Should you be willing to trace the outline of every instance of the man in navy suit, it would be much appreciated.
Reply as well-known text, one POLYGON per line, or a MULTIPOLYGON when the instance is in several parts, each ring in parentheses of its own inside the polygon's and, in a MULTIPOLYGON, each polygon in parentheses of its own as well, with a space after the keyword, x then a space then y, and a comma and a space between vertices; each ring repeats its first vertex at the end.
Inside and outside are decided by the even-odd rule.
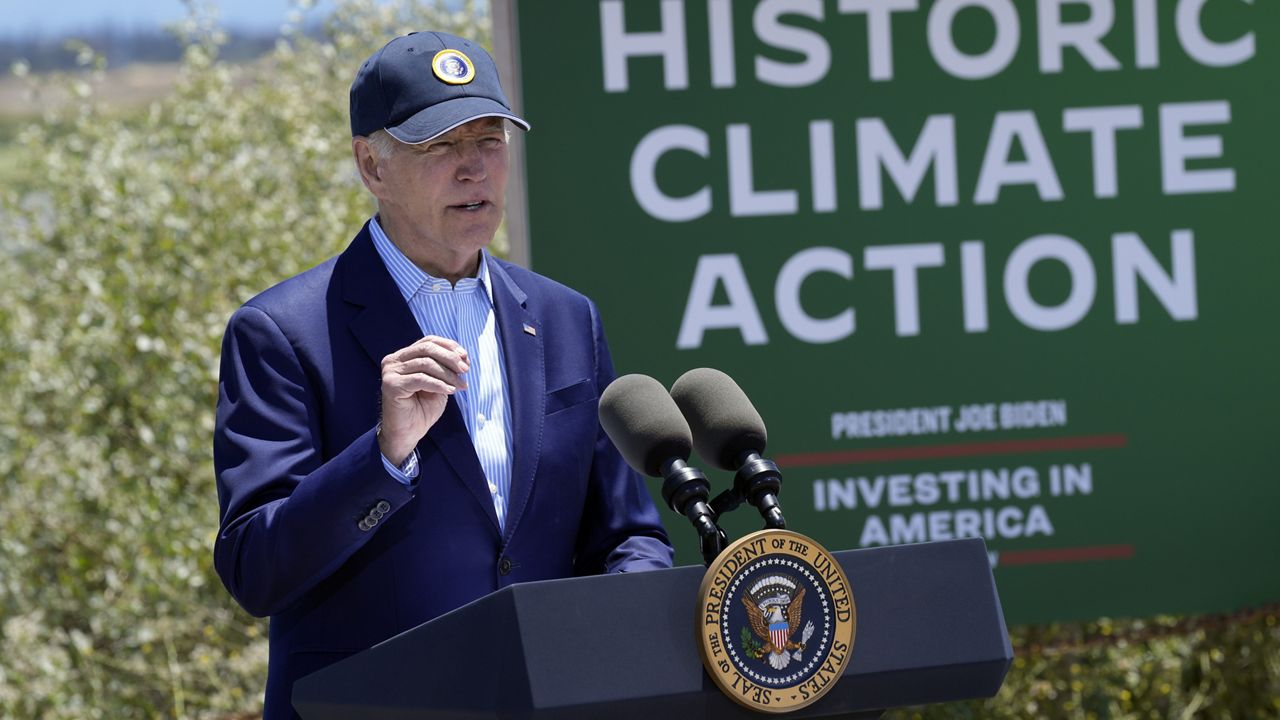
POLYGON ((294 680, 514 582, 669 567, 671 547, 641 479, 625 465, 596 420, 598 397, 615 375, 598 313, 589 299, 542 276, 492 257, 485 251, 501 221, 507 175, 507 123, 529 128, 507 105, 492 59, 480 46, 444 33, 418 33, 394 39, 363 64, 351 88, 352 149, 362 179, 380 208, 341 255, 259 294, 233 314, 224 339, 214 448, 221 517, 214 565, 228 590, 248 612, 271 617, 266 720, 295 717, 290 701, 294 680))

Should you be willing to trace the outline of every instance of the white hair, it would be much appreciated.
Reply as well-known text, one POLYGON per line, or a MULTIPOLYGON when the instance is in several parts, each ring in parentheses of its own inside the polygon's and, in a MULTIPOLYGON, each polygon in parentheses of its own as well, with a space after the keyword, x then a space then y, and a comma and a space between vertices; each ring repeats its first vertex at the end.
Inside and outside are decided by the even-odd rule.
MULTIPOLYGON (((369 134, 366 139, 374 153, 376 161, 390 157, 407 144, 395 138, 385 129, 379 129, 369 134)), ((509 124, 504 118, 500 118, 504 132, 504 139, 509 143, 511 133, 509 124)))
POLYGON ((404 144, 393 136, 386 129, 378 129, 370 134, 366 139, 375 156, 375 160, 379 161, 389 157, 399 150, 400 146, 404 144))

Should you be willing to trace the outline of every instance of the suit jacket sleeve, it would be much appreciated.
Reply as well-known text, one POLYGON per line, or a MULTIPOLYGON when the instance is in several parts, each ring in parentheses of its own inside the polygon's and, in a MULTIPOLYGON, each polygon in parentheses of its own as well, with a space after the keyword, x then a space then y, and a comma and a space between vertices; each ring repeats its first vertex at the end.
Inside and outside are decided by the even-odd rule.
MULTIPOLYGON (((638 571, 671 567, 673 554, 660 518, 644 484, 645 480, 627 465, 603 429, 598 427, 575 568, 578 574, 638 571)), ((597 389, 600 393, 616 376, 595 303, 589 303, 593 338, 597 389)))
POLYGON ((373 535, 359 527, 360 520, 384 500, 392 513, 410 499, 415 488, 402 485, 385 472, 373 427, 331 458, 325 458, 320 446, 319 405, 315 391, 293 347, 274 320, 263 310, 247 304, 232 316, 223 342, 214 443, 214 457, 220 507, 220 529, 214 545, 215 567, 227 589, 248 612, 261 617, 283 611, 336 570, 373 535))

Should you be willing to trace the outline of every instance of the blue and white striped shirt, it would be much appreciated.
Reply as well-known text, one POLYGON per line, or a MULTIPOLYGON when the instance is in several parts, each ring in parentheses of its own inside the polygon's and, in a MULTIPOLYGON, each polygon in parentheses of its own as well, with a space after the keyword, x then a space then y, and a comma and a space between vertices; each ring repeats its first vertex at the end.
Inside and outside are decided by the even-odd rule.
MULTIPOLYGON (((433 277, 416 266, 388 238, 375 217, 369 224, 374 245, 414 316, 422 333, 453 339, 467 350, 470 368, 464 376, 468 387, 454 394, 487 480, 500 526, 504 527, 510 489, 512 448, 510 398, 505 373, 505 362, 498 336, 486 252, 482 251, 477 277, 460 279, 455 287, 446 280, 433 277)), ((397 479, 407 484, 413 479, 390 467, 397 479)))

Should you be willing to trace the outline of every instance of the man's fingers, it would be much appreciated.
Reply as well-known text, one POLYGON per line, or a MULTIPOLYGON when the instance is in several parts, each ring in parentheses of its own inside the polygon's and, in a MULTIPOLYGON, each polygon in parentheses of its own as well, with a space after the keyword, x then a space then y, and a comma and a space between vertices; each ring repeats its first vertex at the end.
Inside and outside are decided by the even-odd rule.
POLYGON ((415 374, 394 375, 389 379, 384 377, 384 385, 389 385, 394 391, 393 396, 400 398, 406 398, 420 392, 424 392, 447 395, 455 393, 458 387, 439 378, 423 373, 413 373, 415 374))
POLYGON ((384 398, 397 401, 406 400, 419 393, 447 396, 467 387, 461 374, 470 370, 469 359, 465 348, 454 340, 438 336, 426 336, 412 344, 383 358, 381 365, 384 398))
POLYGON ((430 350, 434 348, 441 348, 456 354, 462 358, 467 360, 467 352, 464 346, 454 340, 444 337, 431 335, 427 335, 417 341, 404 350, 410 350, 417 348, 425 350, 430 350))
POLYGON ((437 336, 427 336, 412 344, 385 357, 382 362, 383 369, 392 363, 400 363, 414 358, 425 357, 434 359, 443 366, 457 372, 466 372, 469 368, 469 358, 465 348, 453 340, 437 336))
POLYGON ((402 362, 417 357, 427 357, 434 358, 443 365, 461 372, 469 368, 469 360, 465 348, 450 340, 433 336, 428 336, 411 345, 401 349, 385 357, 382 362, 383 368, 390 363, 402 362))
POLYGON ((449 384, 463 389, 467 387, 465 379, 458 373, 446 366, 441 365, 437 360, 427 357, 417 357, 389 365, 387 370, 394 374, 409 375, 420 373, 426 374, 440 379, 449 384))
POLYGON ((464 346, 452 339, 439 336, 429 335, 417 342, 424 343, 433 343, 444 347, 460 354, 465 358, 467 354, 467 352, 464 346))

